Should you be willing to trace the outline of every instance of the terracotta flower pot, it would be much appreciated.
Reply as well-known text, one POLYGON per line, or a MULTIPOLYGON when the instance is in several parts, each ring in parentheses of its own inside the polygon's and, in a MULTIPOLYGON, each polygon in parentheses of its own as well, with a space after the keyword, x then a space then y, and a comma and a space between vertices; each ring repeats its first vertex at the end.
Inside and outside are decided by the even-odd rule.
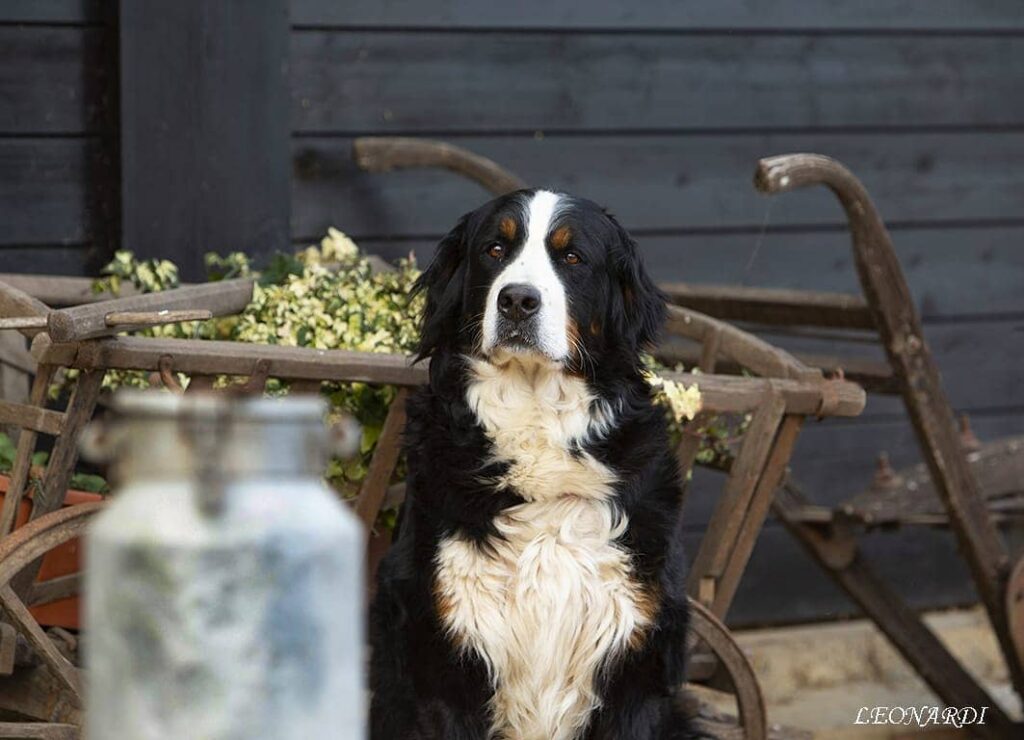
MULTIPOLYGON (((77 573, 80 569, 80 540, 76 538, 54 549, 44 556, 37 579, 40 582, 61 576, 77 573)), ((79 597, 75 596, 31 608, 31 613, 42 626, 57 626, 72 629, 79 629, 79 597)), ((103 496, 93 493, 68 489, 63 506, 69 506, 102 500, 103 496)), ((16 519, 15 528, 23 526, 28 519, 30 507, 28 501, 23 499, 16 519)), ((6 494, 10 480, 8 476, 0 475, 0 503, 6 494)))

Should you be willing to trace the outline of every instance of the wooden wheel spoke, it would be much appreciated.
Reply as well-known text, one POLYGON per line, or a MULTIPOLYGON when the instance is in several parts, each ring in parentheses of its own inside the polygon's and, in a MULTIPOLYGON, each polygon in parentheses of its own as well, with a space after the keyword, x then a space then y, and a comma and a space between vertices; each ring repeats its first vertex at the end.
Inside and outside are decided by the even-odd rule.
MULTIPOLYGON (((42 516, 0 540, 0 608, 17 632, 24 636, 42 662, 42 666, 50 676, 52 690, 64 696, 64 700, 45 710, 47 715, 56 712, 57 716, 74 716, 69 707, 82 708, 81 672, 62 655, 31 614, 28 608, 12 587, 12 580, 49 551, 81 535, 92 516, 105 506, 102 501, 70 507, 42 516)), ((65 591, 77 584, 77 576, 59 579, 39 591, 40 596, 54 595, 54 590, 65 591)), ((29 735, 16 735, 20 737, 76 737, 63 731, 70 725, 54 725, 51 734, 29 735)), ((0 737, 11 737, 4 728, 0 724, 0 737)))
POLYGON ((47 740, 77 740, 80 736, 80 731, 77 726, 69 724, 5 722, 0 722, 0 738, 16 738, 20 740, 32 739, 47 740))
POLYGON ((15 628, 24 635, 43 662, 53 673, 60 683, 71 695, 78 705, 81 701, 81 683, 78 669, 74 666, 59 652, 33 617, 27 608, 14 592, 8 584, 0 587, 0 605, 14 624, 15 628))

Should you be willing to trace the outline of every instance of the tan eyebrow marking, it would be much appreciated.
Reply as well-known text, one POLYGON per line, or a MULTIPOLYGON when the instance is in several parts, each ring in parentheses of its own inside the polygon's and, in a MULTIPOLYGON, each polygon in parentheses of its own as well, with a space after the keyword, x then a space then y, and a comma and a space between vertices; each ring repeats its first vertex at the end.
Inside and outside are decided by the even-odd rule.
POLYGON ((567 226, 562 226, 553 231, 550 237, 550 243, 553 248, 557 250, 565 249, 568 245, 572 235, 571 229, 567 226))
POLYGON ((508 216, 504 216, 499 223, 499 232, 501 236, 510 241, 516 239, 517 229, 517 225, 515 220, 508 216))

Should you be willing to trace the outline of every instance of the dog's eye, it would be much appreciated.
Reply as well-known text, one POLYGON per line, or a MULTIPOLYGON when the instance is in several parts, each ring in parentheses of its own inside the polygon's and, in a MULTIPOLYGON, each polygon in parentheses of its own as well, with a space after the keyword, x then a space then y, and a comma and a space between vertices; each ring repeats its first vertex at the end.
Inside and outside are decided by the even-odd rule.
POLYGON ((566 264, 572 265, 576 265, 582 263, 582 258, 575 252, 570 251, 565 253, 563 258, 566 264))
POLYGON ((493 243, 486 248, 486 254, 493 259, 498 260, 502 259, 505 254, 505 247, 499 243, 493 243))

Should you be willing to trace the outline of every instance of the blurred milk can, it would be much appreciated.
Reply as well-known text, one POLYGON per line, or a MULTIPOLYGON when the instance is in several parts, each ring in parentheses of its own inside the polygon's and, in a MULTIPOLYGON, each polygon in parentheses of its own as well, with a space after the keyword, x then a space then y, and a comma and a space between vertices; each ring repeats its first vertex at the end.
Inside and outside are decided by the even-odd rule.
POLYGON ((233 400, 223 396, 175 396, 159 393, 127 392, 117 398, 120 421, 104 434, 103 444, 116 464, 120 485, 110 506, 99 515, 88 536, 86 596, 87 736, 92 740, 170 738, 225 740, 339 738, 365 737, 362 622, 364 533, 356 518, 321 482, 327 442, 319 399, 233 400))

